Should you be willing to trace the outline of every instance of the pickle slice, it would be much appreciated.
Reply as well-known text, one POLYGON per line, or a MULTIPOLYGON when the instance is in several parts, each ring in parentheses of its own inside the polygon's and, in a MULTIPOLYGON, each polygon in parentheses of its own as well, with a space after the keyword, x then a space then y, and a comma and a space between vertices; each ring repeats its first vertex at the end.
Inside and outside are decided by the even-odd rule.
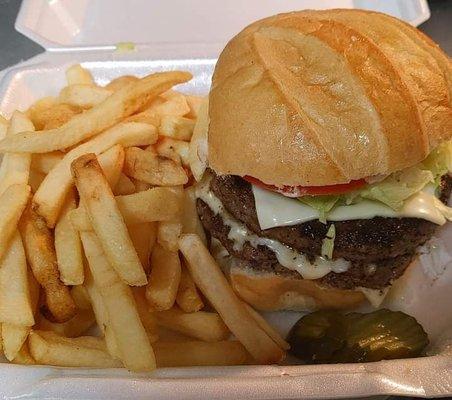
POLYGON ((419 323, 412 317, 402 312, 398 312, 382 309, 368 314, 354 313, 344 314, 334 311, 320 311, 309 314, 301 318, 292 328, 288 337, 292 354, 304 361, 310 363, 344 363, 377 361, 387 359, 418 357, 429 343, 427 334, 419 323))
POLYGON ((309 363, 328 363, 335 353, 344 347, 345 343, 345 327, 342 315, 333 311, 319 311, 302 317, 292 328, 287 339, 291 346, 291 353, 297 357, 309 363))
POLYGON ((363 353, 362 361, 367 362, 388 359, 409 358, 419 356, 428 344, 428 337, 422 326, 412 317, 400 311, 396 312, 384 309, 367 314, 361 314, 361 317, 353 322, 348 324, 347 339, 347 347, 360 349, 363 353))

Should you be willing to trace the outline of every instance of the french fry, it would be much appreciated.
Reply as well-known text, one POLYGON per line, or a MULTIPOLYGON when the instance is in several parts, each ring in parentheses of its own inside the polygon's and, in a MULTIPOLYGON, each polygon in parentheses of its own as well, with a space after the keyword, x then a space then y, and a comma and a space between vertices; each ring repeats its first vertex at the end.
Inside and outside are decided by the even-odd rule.
POLYGON ((197 212, 196 205, 196 198, 194 185, 184 190, 183 210, 181 214, 182 230, 183 233, 190 233, 197 234, 201 239, 206 246, 207 241, 204 229, 197 212))
POLYGON ((197 119, 199 114, 199 110, 203 101, 205 100, 205 98, 200 96, 190 95, 185 95, 185 98, 190 109, 190 112, 185 116, 188 118, 197 119))
POLYGON ((165 136, 180 140, 189 141, 192 135, 195 123, 195 121, 191 119, 183 117, 171 115, 166 115, 161 118, 160 123, 159 130, 159 134, 165 136))
POLYGON ((28 278, 29 290, 30 300, 32 308, 33 314, 36 318, 36 316, 38 312, 38 308, 40 297, 40 286, 30 269, 28 269, 28 278))
POLYGON ((104 336, 108 353, 115 359, 120 360, 121 360, 122 356, 120 352, 116 338, 112 329, 108 326, 106 326, 104 336))
POLYGON ((30 193, 30 187, 25 184, 16 184, 8 187, 6 190, 0 197, 0 261, 6 253, 10 242, 10 240, 17 228, 19 220, 27 204, 30 193))
POLYGON ((76 200, 74 191, 69 191, 66 202, 61 213, 61 216, 55 227, 54 236, 56 256, 61 281, 66 285, 79 285, 83 283, 84 275, 84 270, 82 248, 78 231, 73 226, 70 219, 70 211, 76 208, 76 200))
POLYGON ((37 206, 38 211, 46 220, 49 227, 54 227, 57 218, 63 204, 66 195, 73 183, 70 166, 73 161, 82 155, 90 153, 99 154, 118 144, 125 146, 153 143, 157 138, 157 134, 155 128, 150 125, 134 123, 126 123, 117 125, 107 130, 95 138, 71 150, 64 157, 49 173, 34 196, 34 201, 37 206))
POLYGON ((157 244, 152 251, 151 260, 151 272, 149 276, 149 282, 146 288, 146 297, 151 309, 157 311, 167 310, 171 308, 175 301, 180 280, 181 268, 178 252, 170 251, 157 244))
POLYGON ((7 358, 13 363, 27 365, 35 364, 108 368, 124 366, 133 371, 150 371, 157 367, 236 365, 249 363, 251 355, 259 363, 279 362, 289 345, 255 310, 237 298, 205 247, 206 236, 197 213, 194 187, 184 188, 193 175, 198 181, 206 169, 208 114, 208 99, 179 93, 170 88, 191 78, 190 74, 177 71, 150 75, 141 79, 131 76, 118 77, 103 87, 96 85, 89 71, 77 64, 66 70, 68 85, 62 89, 58 98, 44 98, 34 103, 25 114, 16 112, 10 122, 0 116, 0 153, 5 153, 0 168, 0 350, 4 345, 7 358), (82 337, 95 323, 104 337, 82 337), (200 311, 204 306, 201 291, 217 312, 200 311), (226 341, 232 333, 239 341, 226 341), (187 265, 179 258, 179 251, 184 255, 187 265))
POLYGON ((136 189, 134 183, 125 174, 121 173, 118 181, 116 185, 113 190, 113 192, 115 196, 122 195, 127 195, 135 193, 136 189))
MULTIPOLYGON (((124 161, 124 151, 121 145, 115 145, 108 150, 104 152, 99 155, 98 160, 107 181, 111 187, 116 185, 119 179, 124 161)), ((73 230, 80 230, 82 229, 76 229, 72 223, 68 212, 68 222, 73 230)), ((57 227, 66 216, 62 215, 60 219, 57 224, 57 227)), ((91 227, 88 216, 85 223, 91 227)), ((75 207, 68 211, 72 212, 75 208, 75 207)), ((69 191, 68 196, 71 195, 69 191)), ((67 233, 72 234, 70 231, 67 233)), ((63 209, 63 214, 64 214, 64 207, 63 209)), ((55 227, 55 233, 57 230, 55 227)), ((84 209, 83 207, 80 208, 84 209)))
POLYGON ((21 348, 14 358, 11 362, 15 364, 26 365, 34 365, 37 363, 36 362, 32 357, 29 352, 29 348, 28 343, 29 342, 25 341, 21 348))
POLYGON ((33 210, 31 206, 28 206, 22 216, 19 226, 24 244, 27 259, 35 277, 44 290, 45 294, 45 304, 52 317, 58 322, 64 322, 72 318, 76 312, 76 306, 70 294, 68 287, 61 282, 57 265, 57 261, 52 234, 46 225, 44 220, 33 210))
POLYGON ((139 110, 159 94, 176 84, 183 83, 191 78, 191 74, 184 72, 172 71, 152 74, 126 86, 108 97, 104 102, 81 114, 75 116, 60 128, 39 132, 26 132, 20 135, 7 136, 0 143, 0 152, 24 152, 43 153, 67 148, 98 134, 139 110))
POLYGON ((186 313, 193 313, 198 311, 202 309, 204 305, 202 300, 191 277, 188 272, 183 262, 181 265, 181 277, 177 294, 176 298, 176 302, 179 307, 186 313))
POLYGON ((147 281, 145 273, 129 235, 124 221, 109 185, 94 154, 86 154, 73 162, 72 168, 80 198, 87 212, 94 231, 99 238, 105 253, 112 266, 125 282, 133 286, 145 285, 147 281))
POLYGON ((150 145, 146 147, 145 150, 156 156, 159 154, 157 152, 154 145, 150 145))
POLYGON ((149 152, 136 147, 131 147, 126 150, 126 157, 124 171, 128 176, 151 184, 152 185, 169 186, 182 185, 188 183, 188 178, 186 172, 182 167, 172 160, 159 157, 149 152))
POLYGON ((144 222, 161 221, 165 221, 172 220, 178 217, 182 207, 182 197, 181 192, 178 188, 170 187, 156 187, 146 191, 126 196, 118 196, 116 199, 119 208, 126 221, 131 224, 144 222))
MULTIPOLYGON (((80 207, 76 209, 71 211, 70 215, 70 219, 72 224, 75 229, 81 232, 82 231, 90 231, 92 230, 92 226, 87 213, 84 207, 80 203, 80 207)), ((125 220, 125 221, 127 225, 127 221, 125 220)))
POLYGON ((40 317, 37 326, 34 328, 46 331, 51 331, 65 337, 71 338, 80 336, 87 332, 94 324, 96 320, 95 319, 94 314, 92 310, 78 310, 76 315, 69 320, 63 323, 54 323, 49 321, 43 316, 40 317))
POLYGON ((9 123, 7 119, 5 118, 0 114, 0 139, 2 139, 6 136, 9 123))
POLYGON ((182 236, 179 242, 179 248, 187 261, 187 265, 192 277, 198 287, 212 304, 230 330, 245 347, 253 357, 257 361, 265 364, 279 362, 284 358, 284 351, 277 346, 274 342, 260 327, 233 291, 227 280, 209 252, 199 237, 193 234, 187 234, 182 236))
POLYGON ((100 104, 106 100, 106 99, 114 92, 108 89, 90 84, 75 84, 64 87, 59 94, 59 100, 61 103, 68 104, 74 107, 78 107, 82 109, 89 109, 100 104))
POLYGON ((46 175, 42 173, 38 172, 34 170, 30 170, 29 179, 29 184, 32 193, 35 193, 39 188, 46 175))
POLYGON ((244 302, 243 303, 245 307, 253 318, 265 333, 282 349, 286 351, 290 349, 290 346, 274 328, 256 311, 251 306, 244 302))
POLYGON ((79 310, 90 310, 92 309, 91 300, 88 292, 85 287, 86 286, 80 285, 76 285, 78 286, 73 286, 71 289, 71 295, 76 305, 79 310))
MULTIPOLYGON (((181 209, 182 198, 180 192, 174 188, 164 187, 156 187, 143 192, 136 193, 131 195, 119 196, 115 197, 118 207, 125 221, 128 226, 147 222, 171 220, 177 218, 181 209)), ((81 231, 91 229, 89 218, 84 208, 79 208, 71 212, 71 220, 75 228, 81 231)))
POLYGON ((121 362, 112 358, 107 352, 105 343, 101 338, 91 337, 67 338, 58 335, 53 332, 39 331, 32 331, 30 335, 28 343, 31 356, 35 359, 37 364, 67 367, 117 368, 121 366, 121 362))
POLYGON ((155 313, 157 324, 185 335, 191 337, 207 342, 213 342, 225 340, 230 336, 230 332, 220 317, 217 313, 200 311, 192 313, 184 313, 176 307, 168 310, 155 313))
POLYGON ((166 145, 166 139, 170 139, 168 138, 162 138, 158 141, 165 141, 164 145, 163 146, 151 145, 146 148, 147 151, 149 151, 156 156, 160 156, 161 158, 165 158, 171 160, 178 165, 181 165, 181 159, 177 152, 169 146, 166 145))
POLYGON ((111 188, 115 187, 119 180, 124 163, 125 158, 125 154, 124 150, 122 146, 118 144, 114 146, 102 153, 98 157, 98 161, 101 167, 103 173, 107 181, 111 188))
POLYGON ((158 143, 154 146, 157 152, 160 156, 168 158, 176 162, 185 166, 189 166, 189 143, 181 140, 177 140, 169 137, 165 137, 158 141, 158 143))
POLYGON ((2 323, 2 330, 3 350, 6 358, 10 361, 14 359, 19 352, 27 338, 30 332, 31 328, 28 326, 18 325, 6 323, 2 323))
POLYGON ((33 307, 29 287, 27 265, 22 241, 19 233, 16 229, 8 249, 0 264, 0 322, 16 325, 33 326, 35 322, 33 312, 33 307))
POLYGON ((153 186, 149 184, 149 183, 141 181, 134 179, 133 182, 136 189, 136 192, 140 192, 148 190, 153 186))
POLYGON ((173 252, 177 252, 178 248, 178 241, 180 236, 182 232, 182 224, 177 221, 162 221, 158 223, 157 238, 157 242, 164 248, 169 251, 173 252))
POLYGON ((136 250, 142 266, 145 271, 149 271, 150 263, 150 257, 152 249, 156 240, 157 232, 157 224, 154 222, 148 222, 146 223, 130 225, 129 224, 128 229, 129 234, 135 249, 136 250))
POLYGON ((159 341, 168 342, 186 342, 191 341, 194 339, 190 337, 174 330, 158 325, 158 331, 159 341))
POLYGON ((171 367, 202 366, 220 366, 239 365, 246 364, 249 356, 246 350, 240 342, 236 341, 223 341, 210 343, 199 341, 193 341, 181 342, 158 342, 154 344, 155 354, 158 368, 171 367))
POLYGON ((30 106, 26 113, 26 114, 30 119, 34 126, 36 130, 41 130, 45 125, 47 121, 47 114, 46 116, 47 111, 53 107, 58 104, 56 98, 49 96, 40 99, 30 106))
POLYGON ((146 110, 139 113, 129 116, 126 120, 125 118, 124 122, 133 122, 144 123, 152 125, 158 127, 160 123, 160 117, 151 111, 147 110, 146 110))
POLYGON ((154 315, 150 312, 146 298, 145 293, 145 288, 140 287, 136 287, 132 289, 132 290, 136 305, 137 310, 139 314, 141 321, 148 335, 150 342, 153 343, 158 340, 158 329, 156 321, 154 315))
POLYGON ((108 83, 105 87, 107 89, 113 91, 117 91, 121 89, 125 86, 133 82, 135 82, 139 80, 137 77, 128 75, 124 75, 114 79, 108 83))
POLYGON ((114 334, 121 358, 126 368, 135 371, 148 371, 155 368, 155 360, 152 348, 136 307, 131 288, 126 285, 119 277, 115 271, 108 263, 102 249, 100 242, 94 234, 90 232, 82 232, 81 236, 85 252, 94 281, 95 285, 99 290, 105 306, 108 317, 107 326, 112 329, 114 334))
MULTIPOLYGON (((11 152, 4 155, 4 157, 0 169, 0 196, 10 186, 16 184, 28 184, 29 172, 30 171, 31 157, 29 154, 11 152)), ((8 129, 6 137, 13 137, 24 131, 33 131, 34 127, 33 125, 26 115, 18 111, 15 111, 12 116, 8 129)))
POLYGON ((89 268, 87 268, 85 274, 84 288, 85 288, 89 296, 91 304, 93 310, 97 325, 104 336, 105 334, 106 328, 108 324, 109 320, 106 308, 104 302, 100 293, 97 287, 95 286, 93 278, 89 268))
MULTIPOLYGON (((150 249, 149 251, 151 254, 157 242, 157 230, 158 226, 157 223, 153 222, 151 226, 149 238, 149 247, 150 249)), ((149 260, 149 264, 148 268, 150 268, 150 262, 149 260)))
POLYGON ((170 89, 162 93, 157 97, 163 101, 167 101, 175 97, 177 97, 181 95, 182 94, 172 89, 170 89))
POLYGON ((45 97, 36 102, 25 112, 33 124, 36 130, 55 129, 60 127, 69 121, 73 117, 83 111, 80 109, 66 104, 62 104, 52 97, 45 97))
POLYGON ((46 153, 38 154, 32 154, 31 169, 41 173, 47 174, 64 158, 64 153, 58 151, 46 153))
POLYGON ((19 111, 14 111, 10 120, 8 127, 7 136, 13 136, 26 131, 30 130, 34 131, 34 126, 32 122, 26 114, 19 111))
POLYGON ((176 92, 168 92, 164 93, 153 101, 147 110, 148 112, 153 113, 159 116, 172 115, 179 116, 183 116, 190 112, 190 108, 188 105, 184 95, 176 92))
POLYGON ((207 135, 209 123, 208 110, 208 97, 202 104, 201 104, 192 137, 189 146, 189 163, 191 171, 196 181, 200 181, 207 167, 207 135))
POLYGON ((101 295, 95 284, 91 273, 88 267, 85 273, 86 275, 84 286, 89 296, 94 313, 97 325, 101 332, 104 336, 107 349, 109 354, 114 358, 120 360, 121 356, 119 353, 118 345, 114 334, 109 324, 109 319, 106 307, 101 295))
POLYGON ((65 104, 58 103, 54 105, 43 111, 42 115, 40 117, 43 123, 41 130, 50 130, 59 128, 65 124, 69 121, 76 115, 81 113, 82 109, 77 107, 65 104))
POLYGON ((68 85, 84 84, 87 85, 95 85, 94 80, 90 72, 79 64, 75 64, 70 67, 66 70, 66 77, 68 85))

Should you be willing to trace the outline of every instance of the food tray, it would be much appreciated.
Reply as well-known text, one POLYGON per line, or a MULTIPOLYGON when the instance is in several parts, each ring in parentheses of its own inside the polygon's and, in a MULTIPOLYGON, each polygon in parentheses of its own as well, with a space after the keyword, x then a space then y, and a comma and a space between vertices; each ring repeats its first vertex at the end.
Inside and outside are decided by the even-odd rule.
MULTIPOLYGON (((125 398, 146 399, 230 399, 235 398, 266 399, 358 397, 377 395, 398 395, 427 397, 452 395, 452 314, 450 310, 452 302, 452 227, 451 223, 438 234, 437 249, 431 253, 429 249, 402 279, 410 281, 408 285, 397 285, 385 306, 404 311, 415 316, 430 334, 432 345, 428 357, 406 360, 383 361, 375 363, 307 366, 294 365, 280 366, 259 366, 171 368, 160 369, 150 374, 135 374, 122 369, 105 370, 35 367, 0 364, 0 398, 55 399, 121 399, 125 398)), ((90 2, 86 0, 76 2, 83 9, 71 14, 68 7, 75 2, 24 1, 16 26, 21 31, 47 47, 47 52, 6 71, 0 83, 0 113, 8 116, 15 108, 26 109, 36 98, 57 93, 65 82, 64 70, 73 63, 79 63, 91 70, 97 82, 103 84, 118 76, 126 74, 142 76, 152 71, 179 69, 191 71, 195 78, 179 90, 203 95, 208 92, 216 57, 230 34, 240 28, 235 25, 225 30, 211 42, 196 42, 196 37, 174 34, 171 43, 162 43, 163 36, 155 38, 155 42, 151 44, 152 32, 142 31, 120 40, 140 43, 133 52, 119 52, 114 50, 118 36, 110 40, 100 40, 94 31, 85 35, 79 33, 85 29, 83 24, 77 25, 80 32, 60 43, 51 38, 62 38, 57 30, 45 32, 44 26, 49 23, 48 8, 56 3, 71 16, 93 13, 93 20, 103 24, 109 22, 92 11, 107 1, 90 2), (146 34, 147 42, 136 40, 146 34), (30 15, 39 13, 31 24, 30 15), (187 49, 188 41, 194 45, 187 49), (183 44, 176 41, 186 38, 183 44)), ((319 2, 305 1, 280 1, 276 10, 275 2, 263 1, 258 15, 245 14, 252 20, 276 12, 310 7, 319 2)), ((286 312, 265 314, 266 318, 284 334, 300 314, 286 312)), ((397 15, 414 16, 413 21, 420 21, 429 14, 424 1, 403 1, 404 5, 412 3, 411 13, 397 15)), ((373 1, 334 1, 322 2, 322 6, 351 7, 359 2, 363 6, 370 6, 373 1)), ((110 1, 109 18, 120 15, 122 2, 110 1)), ((151 7, 147 1, 130 0, 128 8, 151 7)), ((201 7, 201 2, 193 1, 192 8, 201 7)), ((173 5, 181 4, 183 0, 167 2, 173 5)), ((240 19, 240 27, 249 22, 240 19)), ((211 15, 204 10, 205 17, 211 15)), ((403 2, 390 2, 399 5, 403 2)))

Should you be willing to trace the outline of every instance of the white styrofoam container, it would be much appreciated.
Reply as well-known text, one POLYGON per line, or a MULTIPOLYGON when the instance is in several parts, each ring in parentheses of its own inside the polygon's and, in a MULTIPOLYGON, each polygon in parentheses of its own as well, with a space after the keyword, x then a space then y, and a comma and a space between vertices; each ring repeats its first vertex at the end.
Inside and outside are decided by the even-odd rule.
POLYGON ((332 8, 360 8, 378 10, 405 20, 416 26, 430 18, 429 9, 425 0, 394 0, 383 2, 379 0, 330 0, 326 1, 310 0, 270 0, 250 1, 230 0, 226 1, 212 0, 176 0, 156 1, 130 0, 125 1, 105 0, 24 0, 24 4, 20 11, 16 24, 16 29, 49 50, 85 48, 109 48, 117 42, 132 42, 142 45, 175 44, 180 52, 179 56, 192 56, 192 49, 186 46, 207 47, 217 55, 231 37, 252 21, 278 13, 311 8, 315 9, 332 8))
MULTIPOLYGON (((192 71, 194 79, 179 89, 191 93, 204 94, 208 92, 216 58, 229 38, 250 22, 264 16, 296 9, 340 7, 362 7, 385 11, 417 25, 430 17, 425 0, 402 0, 387 2, 375 0, 335 0, 319 2, 314 0, 254 1, 239 1, 167 0, 163 2, 96 0, 24 0, 15 28, 48 49, 45 53, 5 71, 0 82, 0 113, 8 115, 15 109, 25 109, 38 98, 57 93, 65 83, 64 70, 73 63, 79 63, 91 70, 97 82, 103 84, 116 77, 125 74, 142 76, 153 71, 180 69, 192 71), (135 51, 122 53, 115 51, 115 43, 128 41, 138 44, 135 51)), ((416 317, 429 333, 432 343, 431 356, 416 359, 387 361, 374 363, 307 366, 247 366, 203 368, 175 368, 161 369, 151 374, 134 374, 124 370, 100 370, 19 366, 0 363, 0 398, 55 399, 148 399, 213 399, 249 398, 255 399, 326 398, 336 397, 347 398, 377 395, 436 396, 452 396, 452 248, 452 228, 450 224, 441 230, 434 252, 421 257, 409 270, 393 290, 385 305, 391 308, 404 311, 416 317)), ((267 313, 267 317, 284 335, 300 314, 288 313, 267 313)))

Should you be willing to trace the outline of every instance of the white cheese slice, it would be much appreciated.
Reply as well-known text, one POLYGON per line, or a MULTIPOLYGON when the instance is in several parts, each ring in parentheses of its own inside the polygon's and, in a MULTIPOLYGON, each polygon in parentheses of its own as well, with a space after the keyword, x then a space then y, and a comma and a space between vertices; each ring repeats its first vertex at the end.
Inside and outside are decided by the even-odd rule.
POLYGON ((284 267, 291 270, 296 271, 305 279, 318 279, 333 271, 339 273, 347 271, 350 266, 350 262, 343 259, 329 260, 322 257, 318 257, 312 262, 303 254, 298 252, 276 240, 258 236, 249 230, 245 225, 234 218, 227 212, 219 199, 210 191, 209 184, 210 179, 208 177, 196 185, 196 197, 204 201, 216 215, 220 215, 224 224, 229 227, 228 239, 233 240, 233 249, 240 252, 245 242, 249 242, 253 247, 265 246, 271 249, 276 256, 279 263, 284 267))
MULTIPOLYGON (((331 221, 338 221, 360 219, 370 219, 378 216, 385 217, 409 217, 425 219, 438 225, 442 225, 448 220, 452 220, 452 209, 446 206, 433 195, 431 188, 426 188, 425 190, 416 194, 406 201, 403 209, 398 212, 383 204, 375 201, 365 200, 356 204, 345 206, 339 206, 335 208, 327 215, 327 219, 331 221)), ((281 226, 289 226, 313 220, 318 219, 319 215, 318 211, 307 205, 302 203, 296 199, 286 197, 280 194, 265 190, 253 185, 252 188, 255 200, 256 210, 261 229, 266 229, 281 226)))
POLYGON ((389 287, 387 287, 381 290, 377 289, 373 289, 362 287, 357 287, 356 290, 362 292, 369 302, 374 308, 378 308, 380 307, 389 291, 389 287))

